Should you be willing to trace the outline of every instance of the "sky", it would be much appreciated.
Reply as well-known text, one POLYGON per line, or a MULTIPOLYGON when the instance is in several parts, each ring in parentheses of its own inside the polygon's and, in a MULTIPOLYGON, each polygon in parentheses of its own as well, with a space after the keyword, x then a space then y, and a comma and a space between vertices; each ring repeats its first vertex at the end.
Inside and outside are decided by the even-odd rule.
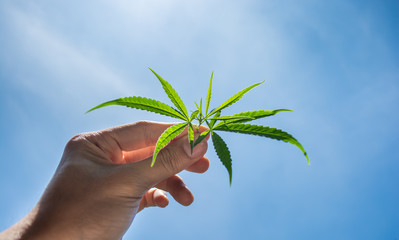
POLYGON ((212 162, 206 174, 180 173, 196 198, 190 207, 183 207, 172 200, 166 209, 149 208, 138 214, 123 239, 399 239, 399 156, 398 152, 399 54, 399 1, 365 1, 345 0, 329 1, 259 0, 237 1, 212 0, 196 1, 170 0, 58 1, 0 0, 0 221, 0 231, 6 229, 27 214, 37 202, 59 163, 66 142, 78 133, 98 130, 141 120, 169 122, 175 120, 159 115, 115 106, 84 114, 90 108, 105 101, 126 96, 145 96, 171 104, 158 81, 147 68, 151 67, 173 85, 189 109, 195 110, 194 102, 206 96, 210 75, 214 70, 212 106, 216 106, 238 91, 254 83, 266 80, 264 84, 252 90, 241 100, 225 111, 226 115, 248 110, 288 108, 295 110, 260 120, 255 123, 283 129, 297 138, 307 150, 311 163, 309 167, 300 151, 294 146, 283 142, 252 136, 224 133, 220 134, 229 146, 233 161, 233 181, 230 188, 226 169, 219 161, 211 144, 206 155, 212 162))

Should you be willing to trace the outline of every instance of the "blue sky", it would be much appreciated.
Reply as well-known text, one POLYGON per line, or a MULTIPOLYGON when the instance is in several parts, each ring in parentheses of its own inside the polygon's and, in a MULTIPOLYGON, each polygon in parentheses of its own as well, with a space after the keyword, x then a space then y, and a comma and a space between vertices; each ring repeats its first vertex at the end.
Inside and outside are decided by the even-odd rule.
POLYGON ((398 147, 399 59, 399 3, 395 1, 253 1, 116 0, 112 1, 18 1, 0 0, 0 150, 1 157, 0 180, 0 230, 7 228, 25 215, 36 203, 57 166, 66 142, 75 134, 140 120, 174 121, 166 117, 120 107, 105 108, 85 115, 85 111, 98 103, 124 96, 141 95, 170 103, 160 85, 147 67, 152 68, 172 84, 192 110, 200 97, 205 97, 210 74, 214 70, 214 106, 248 85, 267 79, 266 83, 256 88, 228 110, 226 114, 247 110, 289 108, 295 110, 256 123, 284 129, 295 136, 308 151, 311 161, 309 167, 299 150, 289 144, 257 137, 220 133, 230 147, 233 159, 233 183, 229 188, 227 172, 219 162, 211 147, 207 154, 212 166, 204 175, 181 173, 197 198, 191 207, 183 207, 172 201, 167 209, 149 208, 137 216, 125 239, 257 239, 399 239, 399 160, 398 147))

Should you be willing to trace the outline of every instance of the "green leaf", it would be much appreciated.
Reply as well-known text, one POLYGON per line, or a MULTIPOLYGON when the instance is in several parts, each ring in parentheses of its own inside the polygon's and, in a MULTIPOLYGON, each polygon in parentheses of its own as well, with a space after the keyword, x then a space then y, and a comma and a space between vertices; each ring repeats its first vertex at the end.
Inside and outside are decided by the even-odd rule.
POLYGON ((266 117, 274 115, 280 112, 287 111, 293 111, 289 109, 278 109, 276 110, 261 110, 249 111, 236 114, 232 115, 232 117, 247 117, 247 119, 243 118, 239 119, 240 118, 235 119, 231 119, 223 122, 218 123, 218 125, 216 126, 223 125, 224 125, 232 123, 241 123, 251 121, 257 119, 266 117))
POLYGON ((199 105, 198 106, 197 102, 194 102, 199 112, 200 112, 200 108, 201 109, 199 105))
POLYGON ((188 127, 188 139, 190 144, 191 150, 191 154, 192 154, 194 146, 194 132, 192 124, 190 123, 188 127))
POLYGON ((265 81, 262 81, 262 82, 254 84, 242 90, 231 97, 218 107, 209 114, 210 115, 211 115, 215 112, 219 111, 231 105, 241 99, 245 93, 246 93, 255 87, 263 83, 265 81))
POLYGON ((105 102, 95 107, 94 107, 86 112, 87 113, 96 109, 112 105, 117 105, 144 110, 164 115, 179 119, 186 120, 184 116, 176 110, 170 106, 166 104, 159 101, 143 97, 135 96, 131 97, 128 97, 116 99, 111 101, 105 102))
POLYGON ((193 112, 190 117, 190 122, 194 120, 197 116, 199 112, 198 110, 197 110, 193 112))
POLYGON ((187 121, 189 119, 187 110, 183 102, 173 87, 165 80, 153 70, 150 68, 149 68, 155 75, 161 83, 163 87, 164 90, 172 102, 176 107, 186 118, 187 121))
POLYGON ((255 119, 253 117, 245 116, 220 116, 222 117, 218 117, 208 118, 211 120, 224 120, 222 121, 231 120, 247 120, 247 121, 255 119))
POLYGON ((151 165, 151 167, 153 166, 156 160, 156 158, 160 150, 164 147, 179 134, 185 129, 188 124, 187 122, 183 122, 185 123, 180 123, 172 126, 166 129, 158 139, 156 146, 154 151, 153 158, 151 165))
POLYGON ((232 162, 231 155, 226 143, 224 141, 219 135, 214 132, 213 131, 212 138, 213 144, 216 152, 219 158, 223 164, 226 168, 229 174, 229 180, 231 186, 232 178, 232 162))
POLYGON ((195 141, 193 147, 194 147, 200 143, 201 141, 205 139, 210 132, 210 130, 205 130, 207 131, 202 132, 195 141))
POLYGON ((291 135, 279 129, 256 125, 247 124, 243 124, 231 123, 233 124, 217 126, 212 129, 214 130, 232 132, 238 133, 255 135, 269 138, 279 140, 290 143, 296 146, 302 151, 305 156, 307 160, 308 164, 310 164, 309 159, 305 150, 301 144, 291 135))
POLYGON ((202 105, 203 107, 202 102, 202 97, 200 100, 200 111, 202 114, 202 105))
POLYGON ((210 103, 211 97, 212 88, 213 72, 212 72, 209 85, 208 90, 206 102, 206 111, 205 115, 209 114, 208 113, 210 103))
POLYGON ((214 118, 218 118, 221 114, 221 111, 220 111, 216 112, 216 113, 213 118, 213 120, 212 118, 208 127, 211 129, 212 129, 215 124, 217 120, 214 118))

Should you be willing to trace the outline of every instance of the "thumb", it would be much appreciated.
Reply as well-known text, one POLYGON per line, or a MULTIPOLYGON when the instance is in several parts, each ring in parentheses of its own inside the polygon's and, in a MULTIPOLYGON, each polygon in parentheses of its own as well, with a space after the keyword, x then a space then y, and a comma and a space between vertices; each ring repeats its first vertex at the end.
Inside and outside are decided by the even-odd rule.
POLYGON ((139 181, 140 185, 151 187, 171 176, 175 175, 190 166, 203 157, 207 150, 207 139, 204 140, 195 147, 191 154, 191 147, 186 135, 169 144, 158 153, 155 164, 151 168, 152 157, 136 163, 128 164, 130 169, 135 173, 130 176, 136 176, 134 181, 139 181))

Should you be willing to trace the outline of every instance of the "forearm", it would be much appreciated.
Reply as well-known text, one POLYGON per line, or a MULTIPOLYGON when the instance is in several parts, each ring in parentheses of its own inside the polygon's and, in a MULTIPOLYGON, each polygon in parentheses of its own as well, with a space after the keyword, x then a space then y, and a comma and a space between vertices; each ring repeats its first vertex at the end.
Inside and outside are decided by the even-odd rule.
MULTIPOLYGON (((43 240, 55 240, 53 239, 62 240, 72 240, 82 239, 86 240, 91 239, 120 239, 122 236, 122 231, 116 231, 120 233, 112 233, 112 224, 101 224, 101 217, 96 218, 90 217, 91 221, 85 220, 85 212, 76 216, 76 212, 66 211, 59 211, 59 209, 54 212, 50 212, 46 210, 40 209, 40 204, 38 204, 29 214, 17 223, 0 234, 0 240, 34 240, 38 239, 43 240), (69 212, 69 215, 64 213, 69 212), (94 221, 95 218, 98 221, 94 221)), ((122 223, 117 225, 123 225, 122 223)))

